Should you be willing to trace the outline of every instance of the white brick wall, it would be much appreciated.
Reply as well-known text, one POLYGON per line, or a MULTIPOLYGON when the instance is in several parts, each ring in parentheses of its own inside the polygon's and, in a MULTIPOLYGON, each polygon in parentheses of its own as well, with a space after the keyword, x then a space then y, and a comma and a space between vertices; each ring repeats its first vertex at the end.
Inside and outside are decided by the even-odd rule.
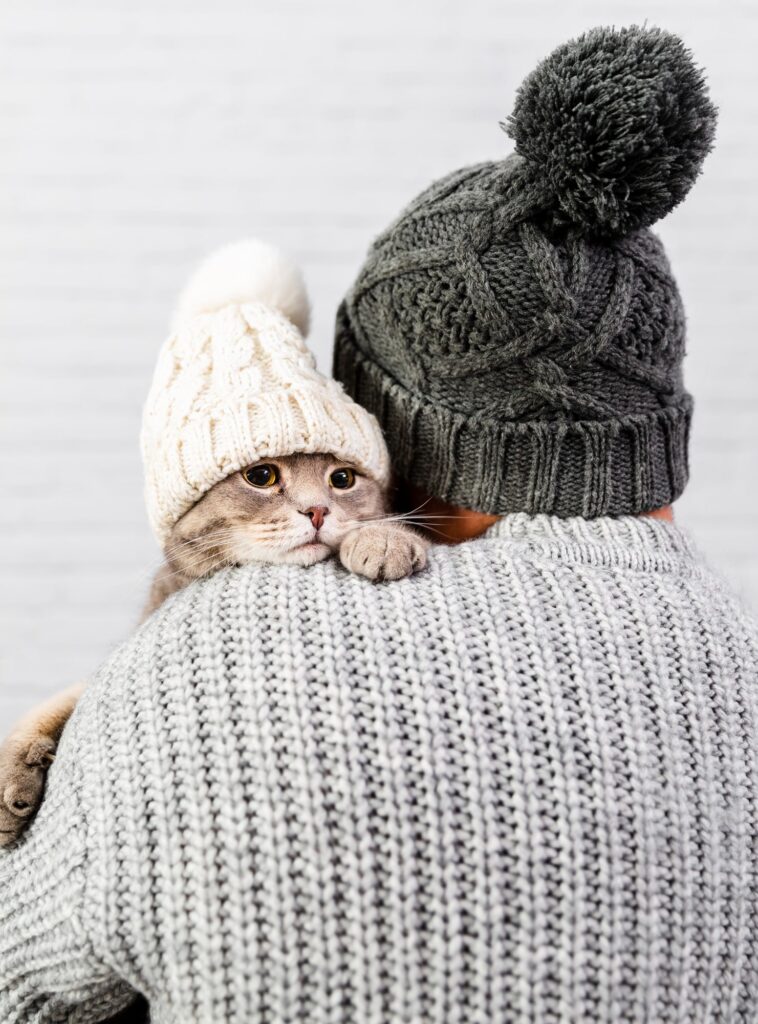
POLYGON ((286 247, 304 264, 316 309, 313 339, 323 367, 329 367, 333 311, 372 236, 429 180, 463 164, 507 153, 510 142, 497 130, 522 76, 554 45, 593 24, 650 21, 680 32, 706 66, 721 113, 718 147, 688 202, 661 227, 690 312, 688 381, 698 400, 692 482, 680 513, 715 562, 753 602, 758 599, 757 427, 758 210, 753 182, 758 151, 758 67, 755 60, 758 10, 752 0, 667 0, 663 2, 448 0, 357 2, 353 0, 65 0, 4 0, 0 16, 0 557, 0 729, 34 700, 86 673, 130 630, 158 555, 144 521, 137 439, 140 406, 173 300, 191 265, 214 245, 254 232, 286 247))

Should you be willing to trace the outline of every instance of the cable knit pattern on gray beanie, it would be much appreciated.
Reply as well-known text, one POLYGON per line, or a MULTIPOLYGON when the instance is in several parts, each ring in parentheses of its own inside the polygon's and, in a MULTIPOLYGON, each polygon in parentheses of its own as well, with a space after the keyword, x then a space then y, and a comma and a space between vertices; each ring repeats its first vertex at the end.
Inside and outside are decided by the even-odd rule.
POLYGON ((505 160, 457 171, 433 185, 376 241, 338 315, 334 371, 354 397, 380 418, 396 469, 437 497, 490 513, 521 511, 572 515, 635 514, 668 504, 681 494, 688 476, 687 449, 692 403, 681 382, 686 330, 680 297, 663 248, 647 228, 679 203, 691 186, 712 143, 716 116, 701 75, 679 38, 656 29, 597 29, 555 51, 523 83, 508 125, 518 151, 505 160))

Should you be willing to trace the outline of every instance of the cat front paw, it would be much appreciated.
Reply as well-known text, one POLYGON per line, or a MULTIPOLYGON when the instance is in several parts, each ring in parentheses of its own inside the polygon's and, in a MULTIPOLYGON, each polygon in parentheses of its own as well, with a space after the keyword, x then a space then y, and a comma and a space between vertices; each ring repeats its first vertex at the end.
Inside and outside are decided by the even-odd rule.
POLYGON ((42 801, 47 770, 54 760, 57 743, 50 737, 40 734, 31 736, 11 737, 0 746, 0 847, 10 845, 21 835, 42 801))
POLYGON ((427 560, 427 543, 419 534, 405 526, 388 523, 378 523, 364 526, 352 531, 342 543, 339 553, 343 566, 350 571, 364 576, 373 581, 394 580, 409 576, 425 567, 427 560))

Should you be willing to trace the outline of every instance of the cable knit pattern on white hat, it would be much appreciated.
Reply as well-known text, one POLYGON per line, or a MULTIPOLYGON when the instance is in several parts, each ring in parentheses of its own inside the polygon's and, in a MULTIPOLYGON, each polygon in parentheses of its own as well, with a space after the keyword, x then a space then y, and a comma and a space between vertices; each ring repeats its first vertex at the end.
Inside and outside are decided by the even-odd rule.
POLYGON ((329 452, 385 484, 389 476, 389 462, 382 434, 375 418, 347 396, 339 383, 320 374, 299 328, 308 329, 308 303, 300 273, 278 251, 253 240, 227 247, 212 256, 195 275, 181 297, 172 332, 161 351, 143 417, 142 450, 146 476, 146 498, 151 525, 162 544, 179 518, 214 485, 237 470, 262 459, 296 453, 329 452))

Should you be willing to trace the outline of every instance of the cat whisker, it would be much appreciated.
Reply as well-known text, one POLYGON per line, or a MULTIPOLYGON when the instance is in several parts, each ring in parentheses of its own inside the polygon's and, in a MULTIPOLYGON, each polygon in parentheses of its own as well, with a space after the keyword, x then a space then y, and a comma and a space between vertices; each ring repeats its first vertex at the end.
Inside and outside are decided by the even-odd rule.
POLYGON ((178 555, 182 556, 179 568, 163 574, 163 579, 168 580, 184 576, 200 577, 224 566, 235 564, 232 560, 226 560, 223 550, 218 549, 228 540, 242 541, 246 540, 250 543, 263 545, 275 541, 282 541, 290 531, 287 524, 242 524, 207 533, 195 538, 187 538, 169 545, 165 549, 166 558, 169 564, 179 562, 178 555), (194 545, 213 545, 213 550, 196 549, 192 557, 187 558, 187 549, 194 545))
POLYGON ((238 524, 234 526, 216 531, 212 531, 193 538, 185 538, 167 546, 166 551, 167 558, 177 554, 184 548, 191 545, 206 545, 217 544, 232 540, 248 538, 256 540, 267 540, 287 532, 286 524, 277 525, 273 524, 238 524))
MULTIPOLYGON (((409 510, 408 515, 413 515, 416 513, 421 511, 432 499, 429 497, 423 502, 414 509, 409 510)), ((397 513, 401 515, 405 513, 403 513, 397 513)))
POLYGON ((446 514, 440 513, 422 514, 421 516, 417 516, 412 512, 408 513, 398 513, 397 518, 401 519, 410 518, 414 518, 421 521, 438 520, 447 520, 464 519, 468 516, 461 514, 446 514))
POLYGON ((448 520, 453 519, 466 518, 462 516, 435 514, 423 516, 416 516, 411 513, 398 513, 367 519, 349 520, 350 527, 357 527, 376 523, 397 522, 408 523, 412 525, 424 525, 432 521, 448 520))
POLYGON ((215 571, 230 563, 226 563, 216 554, 212 555, 207 555, 194 561, 186 563, 179 568, 170 572, 161 573, 162 580, 166 581, 182 577, 201 578, 212 571, 215 571))

